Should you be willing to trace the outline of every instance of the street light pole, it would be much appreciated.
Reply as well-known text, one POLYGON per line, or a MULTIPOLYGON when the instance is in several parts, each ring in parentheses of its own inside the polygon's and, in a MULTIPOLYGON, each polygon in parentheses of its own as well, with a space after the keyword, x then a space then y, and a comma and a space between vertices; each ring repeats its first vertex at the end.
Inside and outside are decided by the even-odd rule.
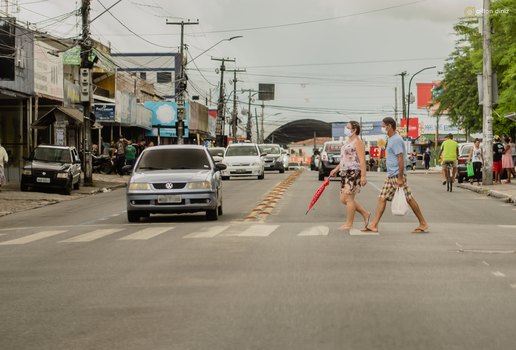
POLYGON ((238 38, 242 38, 244 37, 240 35, 238 36, 234 36, 229 38, 223 39, 218 42, 202 52, 190 60, 190 62, 192 62, 196 59, 204 54, 219 44, 225 41, 231 41, 238 38))
POLYGON ((219 95, 217 109, 216 134, 216 145, 219 147, 224 147, 224 134, 225 128, 224 113, 224 82, 225 62, 234 62, 237 60, 226 58, 220 58, 222 59, 212 57, 211 59, 217 61, 221 61, 220 73, 221 75, 219 90, 219 95))
POLYGON ((407 136, 408 139, 409 135, 409 128, 410 114, 409 116, 410 108, 410 103, 411 105, 410 96, 411 84, 413 79, 415 76, 423 71, 436 68, 436 66, 430 66, 432 67, 427 67, 420 70, 411 76, 410 80, 409 81, 407 99, 407 111, 406 118, 407 136))

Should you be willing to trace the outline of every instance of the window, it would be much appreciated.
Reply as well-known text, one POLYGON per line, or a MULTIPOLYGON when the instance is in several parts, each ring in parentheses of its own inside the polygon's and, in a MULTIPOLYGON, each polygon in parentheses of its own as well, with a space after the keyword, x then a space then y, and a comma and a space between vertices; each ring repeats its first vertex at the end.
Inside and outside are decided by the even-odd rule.
POLYGON ((226 156, 259 156, 258 151, 256 147, 254 146, 238 146, 234 147, 229 147, 226 151, 226 156))
POLYGON ((157 72, 157 83, 170 83, 172 80, 172 73, 170 72, 157 72))
POLYGON ((147 75, 146 72, 141 72, 139 73, 140 75, 140 79, 146 80, 147 79, 147 75))
POLYGON ((138 165, 138 169, 160 170, 171 169, 211 169, 210 162, 206 153, 204 150, 192 149, 163 149, 159 150, 151 150, 144 152, 138 165))
POLYGON ((281 150, 279 146, 266 146, 260 145, 259 148, 261 152, 261 153, 272 154, 281 154, 281 150))

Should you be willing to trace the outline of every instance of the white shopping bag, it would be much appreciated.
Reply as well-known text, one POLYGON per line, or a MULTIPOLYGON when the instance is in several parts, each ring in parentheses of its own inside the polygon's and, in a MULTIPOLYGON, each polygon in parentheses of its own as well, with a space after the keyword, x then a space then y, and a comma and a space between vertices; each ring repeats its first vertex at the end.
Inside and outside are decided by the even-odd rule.
POLYGON ((398 187, 392 201, 391 208, 392 214, 396 216, 403 216, 408 212, 409 206, 406 199, 405 194, 402 188, 398 187))

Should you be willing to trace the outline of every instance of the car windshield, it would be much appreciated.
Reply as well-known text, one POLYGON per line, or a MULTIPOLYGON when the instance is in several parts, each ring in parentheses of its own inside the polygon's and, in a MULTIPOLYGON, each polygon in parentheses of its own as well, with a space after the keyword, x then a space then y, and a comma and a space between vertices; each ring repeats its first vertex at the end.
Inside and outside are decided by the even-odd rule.
POLYGON ((209 148, 208 151, 211 155, 213 158, 214 156, 223 157, 224 155, 225 148, 209 148))
POLYGON ((39 147, 34 150, 34 153, 32 159, 38 161, 50 162, 67 163, 71 163, 71 158, 70 151, 67 149, 53 148, 39 147))
POLYGON ((465 145, 461 148, 460 155, 461 156, 468 156, 470 151, 473 146, 474 145, 465 145))
POLYGON ((142 170, 158 170, 181 169, 211 169, 210 161, 205 151, 200 149, 152 149, 143 153, 135 171, 142 170))
POLYGON ((326 144, 325 149, 326 152, 331 153, 340 153, 340 152, 342 145, 343 144, 326 144))
POLYGON ((238 146, 236 147, 229 147, 227 148, 225 156, 258 156, 258 151, 256 147, 254 146, 238 146))
POLYGON ((281 154, 281 150, 279 146, 260 145, 259 148, 261 153, 270 154, 281 154))

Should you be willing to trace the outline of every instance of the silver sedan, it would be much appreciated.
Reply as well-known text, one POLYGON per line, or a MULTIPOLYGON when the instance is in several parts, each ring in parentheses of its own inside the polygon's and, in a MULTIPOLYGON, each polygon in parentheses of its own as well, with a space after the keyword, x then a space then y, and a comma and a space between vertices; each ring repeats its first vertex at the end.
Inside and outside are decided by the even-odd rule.
POLYGON ((207 220, 217 220, 219 215, 223 214, 222 191, 222 184, 220 172, 227 167, 223 164, 214 164, 212 158, 205 147, 194 145, 164 145, 151 147, 144 150, 138 159, 128 183, 126 194, 127 202, 127 216, 129 222, 139 222, 141 217, 148 217, 153 213, 188 213, 205 211, 207 220))

